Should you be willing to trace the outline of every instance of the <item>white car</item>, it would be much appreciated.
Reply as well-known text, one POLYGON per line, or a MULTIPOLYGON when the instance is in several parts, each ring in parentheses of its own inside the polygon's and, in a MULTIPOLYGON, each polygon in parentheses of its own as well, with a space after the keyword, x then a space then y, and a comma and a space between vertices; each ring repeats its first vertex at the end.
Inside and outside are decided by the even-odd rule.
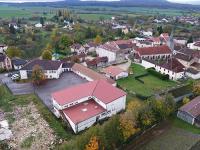
POLYGON ((19 74, 15 74, 13 75, 12 75, 11 79, 14 80, 16 80, 20 78, 19 74))

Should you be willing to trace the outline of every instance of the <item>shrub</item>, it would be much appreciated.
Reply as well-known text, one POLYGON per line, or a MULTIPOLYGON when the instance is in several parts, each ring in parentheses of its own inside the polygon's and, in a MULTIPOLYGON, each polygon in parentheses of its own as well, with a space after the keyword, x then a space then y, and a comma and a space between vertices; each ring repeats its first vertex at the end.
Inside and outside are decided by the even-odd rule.
POLYGON ((153 68, 149 68, 147 69, 148 73, 161 79, 162 80, 169 80, 169 75, 165 75, 158 72, 153 68))

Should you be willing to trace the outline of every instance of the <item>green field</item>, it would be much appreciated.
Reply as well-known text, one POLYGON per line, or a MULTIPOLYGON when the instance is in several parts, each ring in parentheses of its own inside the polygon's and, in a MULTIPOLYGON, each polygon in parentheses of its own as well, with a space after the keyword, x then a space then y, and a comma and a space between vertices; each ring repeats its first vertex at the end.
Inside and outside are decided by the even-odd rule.
POLYGON ((167 150, 188 150, 195 145, 195 144, 200 142, 200 129, 185 122, 179 119, 174 115, 174 116, 170 118, 170 120, 165 123, 164 124, 162 128, 156 133, 160 135, 154 135, 156 136, 151 139, 149 139, 149 142, 148 142, 139 148, 139 150, 158 150, 162 149, 167 150))
POLYGON ((53 14, 50 14, 50 12, 51 10, 54 14, 54 12, 56 9, 48 7, 16 7, 4 5, 1 5, 0 8, 0 18, 5 18, 9 19, 14 18, 23 18, 23 17, 25 18, 35 16, 42 16, 45 11, 47 13, 46 17, 49 17, 53 15, 53 14))
POLYGON ((50 17, 54 15, 58 9, 68 9, 74 12, 83 19, 94 20, 98 20, 100 16, 104 17, 106 19, 110 18, 112 16, 131 16, 133 17, 143 15, 145 16, 150 15, 163 15, 170 16, 191 15, 196 15, 199 13, 190 12, 185 10, 173 9, 164 9, 155 8, 151 9, 143 7, 112 7, 98 6, 100 7, 94 6, 72 6, 63 8, 45 7, 40 7, 36 6, 32 7, 19 6, 17 7, 5 5, 1 5, 0 8, 0 17, 3 18, 23 17, 40 16, 45 12, 47 13, 46 17, 50 17))
POLYGON ((105 19, 111 19, 112 15, 104 14, 79 14, 77 15, 83 19, 88 20, 92 20, 96 21, 100 19, 102 17, 105 19))
POLYGON ((200 141, 200 135, 194 134, 185 130, 172 126, 167 130, 163 132, 165 133, 163 133, 157 137, 152 139, 151 141, 143 146, 139 149, 137 150, 162 150, 160 149, 167 150, 188 150, 199 141, 200 141))
POLYGON ((162 90, 164 90, 173 86, 176 86, 176 83, 172 81, 165 81, 158 78, 152 75, 150 75, 143 77, 139 78, 143 81, 144 81, 144 84, 135 79, 134 77, 146 73, 146 70, 142 66, 135 64, 132 65, 133 73, 134 73, 133 75, 129 75, 127 78, 118 80, 118 85, 122 88, 127 90, 131 92, 136 92, 134 93, 139 94, 143 96, 151 96, 152 94, 160 92, 162 90))

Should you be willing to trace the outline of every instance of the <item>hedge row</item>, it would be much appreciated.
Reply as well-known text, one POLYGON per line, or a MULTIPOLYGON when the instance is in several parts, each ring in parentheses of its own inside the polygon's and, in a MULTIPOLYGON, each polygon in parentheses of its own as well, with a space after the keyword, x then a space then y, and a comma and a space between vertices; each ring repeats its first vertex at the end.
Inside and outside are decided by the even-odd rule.
POLYGON ((153 75, 161 79, 162 80, 169 80, 169 75, 165 75, 158 72, 153 68, 148 68, 147 70, 149 74, 153 75))

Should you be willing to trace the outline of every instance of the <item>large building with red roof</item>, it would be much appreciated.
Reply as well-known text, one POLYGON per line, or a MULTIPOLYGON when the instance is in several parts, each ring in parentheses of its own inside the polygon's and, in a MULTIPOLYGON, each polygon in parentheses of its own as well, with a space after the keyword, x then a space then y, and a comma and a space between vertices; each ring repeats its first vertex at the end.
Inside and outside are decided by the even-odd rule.
POLYGON ((131 40, 116 40, 118 41, 113 41, 105 43, 106 44, 100 45, 101 46, 97 47, 96 52, 97 53, 99 57, 106 57, 108 58, 108 62, 119 62, 124 60, 125 58, 125 54, 126 54, 132 51, 135 45, 131 40))
POLYGON ((145 59, 143 58, 150 59, 154 59, 152 60, 159 59, 167 59, 171 57, 172 56, 172 52, 168 46, 166 45, 160 45, 162 46, 149 47, 141 48, 137 48, 135 52, 135 54, 141 59, 145 59))
POLYGON ((75 133, 77 133, 91 126, 99 120, 109 117, 125 109, 126 101, 126 93, 123 91, 113 86, 106 81, 104 80, 95 80, 97 81, 93 81, 86 83, 74 86, 63 90, 52 93, 52 99, 55 112, 55 114, 59 117, 61 117, 69 123, 75 133))

